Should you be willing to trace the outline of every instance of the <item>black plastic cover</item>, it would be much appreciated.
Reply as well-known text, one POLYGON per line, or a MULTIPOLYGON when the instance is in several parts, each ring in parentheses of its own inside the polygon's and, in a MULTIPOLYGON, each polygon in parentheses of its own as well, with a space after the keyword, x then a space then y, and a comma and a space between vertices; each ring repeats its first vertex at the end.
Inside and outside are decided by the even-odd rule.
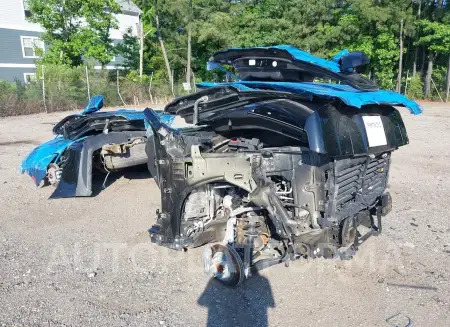
POLYGON ((347 156, 386 152, 392 150, 409 143, 409 141, 403 121, 400 114, 395 108, 388 106, 367 106, 357 110, 350 107, 345 107, 338 109, 335 106, 327 105, 313 113, 307 120, 305 126, 308 136, 310 149, 316 152, 326 154, 331 157, 347 156), (387 144, 370 148, 366 131, 363 120, 363 116, 374 116, 380 116, 382 122, 386 137, 387 144))

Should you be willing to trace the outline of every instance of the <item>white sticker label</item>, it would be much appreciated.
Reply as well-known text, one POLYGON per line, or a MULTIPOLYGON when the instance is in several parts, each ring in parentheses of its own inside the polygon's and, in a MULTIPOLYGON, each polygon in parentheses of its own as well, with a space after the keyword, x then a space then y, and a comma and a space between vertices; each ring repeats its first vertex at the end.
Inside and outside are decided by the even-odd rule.
POLYGON ((251 66, 255 66, 256 64, 256 60, 254 59, 250 59, 249 62, 250 67, 251 66))
POLYGON ((374 147, 384 145, 388 144, 387 143, 384 127, 380 116, 363 116, 362 118, 364 122, 369 144, 369 147, 374 147))

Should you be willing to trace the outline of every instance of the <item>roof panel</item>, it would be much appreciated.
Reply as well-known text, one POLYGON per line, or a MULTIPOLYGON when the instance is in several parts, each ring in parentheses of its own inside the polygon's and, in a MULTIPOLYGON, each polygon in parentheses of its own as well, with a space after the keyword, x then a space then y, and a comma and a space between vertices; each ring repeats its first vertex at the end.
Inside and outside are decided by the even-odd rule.
POLYGON ((132 13, 137 14, 141 13, 141 12, 140 8, 135 5, 131 0, 116 0, 119 4, 121 8, 122 12, 127 13, 132 13))

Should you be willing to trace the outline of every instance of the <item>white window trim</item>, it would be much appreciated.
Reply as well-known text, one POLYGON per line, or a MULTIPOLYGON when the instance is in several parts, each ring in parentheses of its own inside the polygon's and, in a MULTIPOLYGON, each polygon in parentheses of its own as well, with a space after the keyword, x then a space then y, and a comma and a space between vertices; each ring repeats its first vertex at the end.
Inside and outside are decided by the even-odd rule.
MULTIPOLYGON (((34 40, 38 40, 43 41, 37 36, 20 36, 22 52, 23 56, 23 58, 30 58, 35 59, 40 57, 38 56, 26 56, 25 53, 23 39, 26 38, 30 38, 34 40)), ((44 47, 43 51, 45 51, 45 45, 44 43, 44 47)))
POLYGON ((21 4, 23 18, 26 20, 25 9, 24 0, 19 0, 21 4))
POLYGON ((25 84, 27 84, 30 82, 27 80, 27 76, 33 76, 33 78, 36 78, 36 73, 23 73, 25 84))

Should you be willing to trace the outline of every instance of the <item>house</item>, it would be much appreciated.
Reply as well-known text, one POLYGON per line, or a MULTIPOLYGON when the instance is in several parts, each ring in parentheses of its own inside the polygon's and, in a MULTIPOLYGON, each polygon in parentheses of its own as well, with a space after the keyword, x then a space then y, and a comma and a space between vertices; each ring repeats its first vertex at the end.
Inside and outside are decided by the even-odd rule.
MULTIPOLYGON (((43 31, 40 25, 27 21, 25 18, 31 14, 27 8, 26 0, 0 0, 0 80, 5 80, 12 81, 17 80, 27 82, 34 78, 36 67, 35 60, 38 58, 36 54, 36 48, 41 48, 45 49, 45 45, 38 37, 43 31)), ((140 10, 134 3, 129 0, 117 0, 123 12, 116 15, 119 27, 115 30, 112 30, 110 36, 115 44, 121 41, 123 33, 130 27, 137 33, 137 25, 139 21, 140 10)), ((108 69, 114 69, 122 64, 123 59, 119 57, 115 57, 106 67, 108 69)), ((100 66, 93 67, 100 69, 100 66)))

